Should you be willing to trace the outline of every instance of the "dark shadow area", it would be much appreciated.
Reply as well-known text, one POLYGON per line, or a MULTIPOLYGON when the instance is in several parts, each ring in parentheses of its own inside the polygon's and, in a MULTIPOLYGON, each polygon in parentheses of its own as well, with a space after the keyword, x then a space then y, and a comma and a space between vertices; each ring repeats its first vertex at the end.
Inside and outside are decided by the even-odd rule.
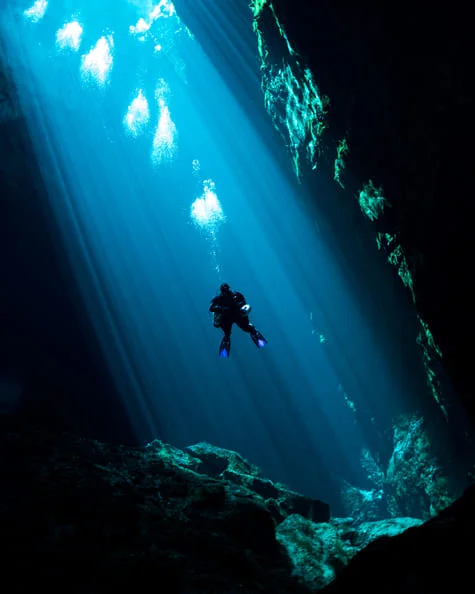
MULTIPOLYGON (((330 99, 328 142, 333 145, 347 134, 350 148, 346 166, 363 181, 372 180, 383 187, 392 206, 386 218, 375 225, 377 230, 396 232, 407 255, 414 280, 418 308, 430 327, 443 353, 446 368, 473 422, 475 411, 472 381, 471 338, 474 328, 474 288, 468 279, 474 251, 472 189, 472 168, 473 92, 471 82, 471 22, 465 5, 460 1, 447 7, 420 1, 389 6, 370 0, 343 7, 337 3, 276 0, 274 5, 291 41, 312 67, 318 86, 330 99)), ((355 195, 359 188, 354 179, 346 178, 346 185, 355 195)), ((334 164, 330 154, 326 166, 330 173, 334 164)))
POLYGON ((70 268, 49 208, 46 194, 23 120, 18 119, 0 123, 0 153, 1 159, 0 182, 2 189, 0 204, 0 268, 3 274, 0 289, 0 355, 2 374, 20 379, 23 389, 20 405, 25 414, 34 418, 40 417, 49 423, 113 441, 129 442, 133 439, 126 419, 116 397, 113 383, 105 368, 96 340, 80 299, 76 280, 70 268))

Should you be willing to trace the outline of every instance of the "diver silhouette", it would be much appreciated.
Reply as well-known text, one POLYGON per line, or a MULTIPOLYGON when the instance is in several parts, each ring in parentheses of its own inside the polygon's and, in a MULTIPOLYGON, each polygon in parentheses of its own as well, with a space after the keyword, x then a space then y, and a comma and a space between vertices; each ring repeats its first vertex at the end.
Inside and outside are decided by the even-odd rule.
POLYGON ((235 324, 242 330, 250 334, 251 338, 258 348, 262 348, 268 343, 260 332, 250 322, 248 317, 252 307, 246 303, 246 299, 242 293, 236 291, 232 291, 228 283, 221 284, 219 294, 212 299, 209 311, 214 314, 214 327, 223 329, 224 335, 220 345, 219 352, 220 357, 228 358, 230 354, 231 342, 231 333, 233 324, 235 324))

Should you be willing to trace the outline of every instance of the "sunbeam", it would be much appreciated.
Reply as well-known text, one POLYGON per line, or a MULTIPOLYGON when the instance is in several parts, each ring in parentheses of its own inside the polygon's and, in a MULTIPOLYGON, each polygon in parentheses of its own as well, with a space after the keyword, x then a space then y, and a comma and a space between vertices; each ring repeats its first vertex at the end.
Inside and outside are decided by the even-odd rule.
MULTIPOLYGON (((275 68, 264 97, 260 57, 268 59, 268 51, 256 41, 251 9, 231 2, 216 3, 212 12, 204 4, 182 2, 183 12, 170 1, 51 2, 37 0, 30 8, 6 8, 1 22, 22 107, 66 254, 122 402, 139 442, 159 437, 180 446, 203 440, 240 452, 264 469, 267 475, 309 495, 338 504, 343 482, 370 487, 361 456, 372 448, 379 430, 375 418, 393 419, 414 394, 427 391, 425 372, 416 343, 408 338, 414 312, 393 286, 387 267, 351 218, 338 238, 319 205, 336 199, 337 185, 321 179, 312 190, 301 177, 303 159, 317 176, 319 129, 325 125, 325 108, 308 69, 304 68, 300 84, 284 64, 275 68), (208 314, 209 303, 224 282, 241 295, 233 334, 208 314), (231 342, 220 359, 222 329, 231 342), (287 136, 276 133, 275 124, 287 125, 287 136)), ((381 213, 379 195, 372 199, 370 212, 381 213)))

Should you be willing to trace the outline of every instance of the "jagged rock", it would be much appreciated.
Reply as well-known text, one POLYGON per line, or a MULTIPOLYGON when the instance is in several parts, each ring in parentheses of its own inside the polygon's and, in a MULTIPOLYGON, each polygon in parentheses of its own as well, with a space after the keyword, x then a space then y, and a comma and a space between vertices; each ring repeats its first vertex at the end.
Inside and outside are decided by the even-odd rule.
POLYGON ((355 552, 362 549, 374 540, 383 536, 394 536, 412 527, 421 525, 424 521, 414 518, 393 518, 372 522, 365 522, 361 523, 352 518, 336 518, 331 520, 331 524, 337 529, 340 539, 345 543, 353 548, 355 552))
POLYGON ((302 583, 313 589, 322 588, 331 583, 355 555, 371 542, 381 537, 392 536, 399 534, 412 527, 422 525, 422 520, 410 518, 399 518, 360 524, 351 518, 332 519, 330 523, 316 524, 297 515, 287 517, 277 528, 277 539, 286 549, 293 564, 293 574, 302 583))
POLYGON ((145 446, 144 450, 144 454, 151 463, 155 460, 162 463, 166 461, 170 463, 194 470, 203 474, 214 476, 212 473, 207 472, 205 468, 203 468, 200 459, 192 455, 185 450, 180 449, 156 439, 145 446))
POLYGON ((475 529, 475 485, 466 490, 462 497, 438 515, 419 526, 410 527, 398 536, 381 536, 355 555, 331 584, 322 590, 322 594, 337 594, 361 590, 369 594, 431 594, 466 591, 467 585, 473 582, 473 555, 471 543, 475 529))
POLYGON ((359 524, 350 517, 320 524, 293 513, 277 525, 269 509, 269 501, 243 485, 201 473, 200 461, 190 453, 157 441, 143 448, 127 448, 16 424, 7 418, 0 418, 0 473, 3 479, 0 494, 0 520, 5 548, 2 556, 4 581, 14 584, 14 592, 30 592, 33 578, 35 589, 58 593, 66 588, 74 594, 126 593, 149 588, 152 582, 168 593, 195 594, 217 592, 224 594, 267 592, 305 594, 324 586, 323 592, 333 594, 365 587, 366 592, 417 594, 444 592, 470 577, 471 550, 467 544, 475 528, 475 486, 447 510, 425 523, 409 518, 359 524))
POLYGON ((342 500, 345 511, 358 522, 379 520, 387 515, 386 502, 384 492, 380 489, 364 489, 356 487, 343 480, 342 496, 342 500))
POLYGON ((345 512, 359 522, 374 521, 390 517, 410 517, 428 519, 439 511, 446 508, 457 496, 455 485, 449 481, 447 474, 435 455, 426 430, 423 417, 412 415, 399 415, 393 426, 393 449, 386 467, 377 462, 368 450, 362 450, 361 462, 369 481, 374 485, 372 489, 361 489, 343 480, 341 496, 345 512))
POLYGON ((2 556, 3 577, 17 593, 31 591, 31 587, 51 592, 67 591, 82 594, 150 590, 151 584, 168 593, 301 592, 306 592, 291 575, 291 567, 286 553, 276 540, 275 523, 263 499, 248 489, 196 472, 194 458, 189 454, 157 441, 142 450, 113 446, 65 434, 57 435, 38 429, 7 425, 0 434, 2 488, 0 494, 0 521, 5 549, 2 556))
POLYGON ((251 464, 236 452, 220 448, 204 442, 186 448, 186 452, 200 460, 201 464, 194 467, 197 471, 214 477, 226 480, 259 495, 265 500, 268 508, 278 523, 291 514, 298 514, 315 522, 328 522, 330 518, 330 508, 326 503, 295 493, 279 483, 275 483, 261 475, 261 471, 255 466, 251 464))
POLYGON ((410 528, 422 525, 423 521, 416 518, 390 518, 390 519, 373 522, 365 522, 360 524, 354 532, 355 536, 352 542, 357 548, 359 550, 364 548, 371 542, 383 536, 394 536, 401 533, 410 528))
POLYGON ((277 539, 286 549, 292 562, 293 574, 302 583, 313 589, 321 588, 329 583, 335 578, 336 572, 346 565, 350 559, 358 550, 350 544, 342 540, 339 533, 338 527, 329 523, 315 523, 298 515, 290 515, 277 527, 277 539))
POLYGON ((439 511, 445 509, 456 497, 442 468, 435 457, 424 425, 424 421, 422 417, 403 415, 394 423, 394 446, 393 453, 389 461, 385 482, 387 491, 393 494, 400 514, 427 519, 439 511))
POLYGON ((236 452, 214 446, 205 442, 200 442, 185 449, 202 462, 201 466, 202 472, 211 476, 219 476, 226 470, 247 476, 260 476, 260 472, 258 468, 246 461, 241 455, 236 452))

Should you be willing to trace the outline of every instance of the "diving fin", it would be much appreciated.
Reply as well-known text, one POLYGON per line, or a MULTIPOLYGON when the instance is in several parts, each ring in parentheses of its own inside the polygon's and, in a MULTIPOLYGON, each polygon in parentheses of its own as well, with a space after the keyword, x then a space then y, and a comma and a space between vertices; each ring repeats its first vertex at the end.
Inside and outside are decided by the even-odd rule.
POLYGON ((267 341, 259 331, 256 330, 251 333, 251 338, 255 344, 258 348, 262 348, 266 346, 268 344, 267 341))
POLYGON ((230 349, 231 345, 230 343, 230 339, 226 337, 224 337, 221 342, 219 352, 219 356, 223 358, 229 358, 230 354, 230 349))

